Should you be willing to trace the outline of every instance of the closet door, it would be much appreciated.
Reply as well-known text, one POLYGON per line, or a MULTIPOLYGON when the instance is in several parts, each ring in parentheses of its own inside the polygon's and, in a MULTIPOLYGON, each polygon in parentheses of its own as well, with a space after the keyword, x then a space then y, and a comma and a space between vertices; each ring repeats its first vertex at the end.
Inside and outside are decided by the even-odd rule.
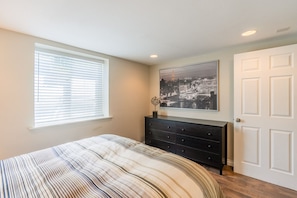
POLYGON ((234 171, 238 173, 279 185, 296 190, 297 190, 297 121, 297 55, 297 44, 287 46, 251 52, 234 55, 234 171))

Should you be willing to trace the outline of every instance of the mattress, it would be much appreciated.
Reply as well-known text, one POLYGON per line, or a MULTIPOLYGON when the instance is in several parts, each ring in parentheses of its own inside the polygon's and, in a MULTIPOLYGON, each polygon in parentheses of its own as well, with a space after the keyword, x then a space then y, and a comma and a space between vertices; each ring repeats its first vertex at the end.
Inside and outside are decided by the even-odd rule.
POLYGON ((201 197, 212 198, 219 198, 224 196, 218 184, 210 174, 200 165, 192 161, 171 153, 152 147, 131 139, 111 134, 107 134, 88 138, 25 154, 0 161, 0 198, 14 198, 31 197, 29 198, 70 197, 109 197, 113 198, 122 197, 130 198, 145 197, 151 198, 168 197, 178 197, 185 198, 190 197, 197 198, 201 197))

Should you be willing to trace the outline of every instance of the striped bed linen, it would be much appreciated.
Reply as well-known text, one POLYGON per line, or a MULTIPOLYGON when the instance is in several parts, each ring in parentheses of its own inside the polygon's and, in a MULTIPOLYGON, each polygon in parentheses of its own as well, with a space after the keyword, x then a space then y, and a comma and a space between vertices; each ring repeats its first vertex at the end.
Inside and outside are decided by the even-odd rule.
POLYGON ((26 154, 0 161, 0 198, 19 198, 28 197, 32 198, 67 197, 84 197, 88 198, 107 197, 115 198, 119 197, 130 198, 146 197, 151 198, 167 197, 194 198, 204 197, 209 198, 217 198, 224 197, 218 184, 208 172, 202 167, 196 163, 174 154, 166 152, 157 148, 151 147, 131 139, 109 134, 106 134, 68 143, 42 150, 26 154))

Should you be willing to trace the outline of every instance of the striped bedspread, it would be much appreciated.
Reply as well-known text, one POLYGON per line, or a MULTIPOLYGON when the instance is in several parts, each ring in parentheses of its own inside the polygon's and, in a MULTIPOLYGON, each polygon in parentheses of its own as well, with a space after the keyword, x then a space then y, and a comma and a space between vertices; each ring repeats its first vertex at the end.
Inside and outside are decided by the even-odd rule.
POLYGON ((42 198, 55 197, 60 198, 65 197, 84 197, 88 198, 107 197, 115 198, 119 197, 134 198, 142 197, 153 198, 165 197, 196 198, 202 197, 213 198, 219 198, 223 196, 217 183, 205 169, 194 162, 178 156, 127 138, 107 134, 81 140, 26 154, 0 161, 0 198, 18 198, 27 197, 42 198))

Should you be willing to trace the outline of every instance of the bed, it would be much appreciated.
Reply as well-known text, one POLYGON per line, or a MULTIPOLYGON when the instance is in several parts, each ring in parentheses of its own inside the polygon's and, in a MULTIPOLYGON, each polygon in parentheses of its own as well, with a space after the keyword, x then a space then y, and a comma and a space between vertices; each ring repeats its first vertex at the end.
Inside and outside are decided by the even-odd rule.
POLYGON ((32 198, 65 197, 109 197, 113 198, 122 197, 130 198, 145 197, 151 198, 168 197, 176 197, 185 198, 190 197, 197 198, 201 197, 218 198, 224 197, 218 184, 208 172, 202 167, 196 163, 171 153, 152 147, 131 139, 111 134, 106 134, 67 143, 0 161, 0 198, 17 198, 28 197, 32 198))

